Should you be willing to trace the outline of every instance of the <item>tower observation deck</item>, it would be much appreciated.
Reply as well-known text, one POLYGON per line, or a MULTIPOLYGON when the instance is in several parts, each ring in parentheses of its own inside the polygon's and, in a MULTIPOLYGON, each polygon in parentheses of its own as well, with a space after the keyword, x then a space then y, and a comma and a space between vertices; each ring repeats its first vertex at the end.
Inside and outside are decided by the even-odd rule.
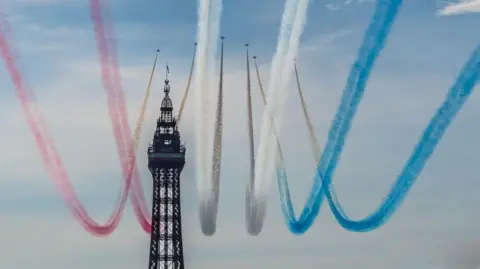
POLYGON ((180 193, 180 175, 185 163, 185 155, 186 149, 183 143, 181 142, 176 119, 173 115, 173 107, 172 102, 169 96, 170 89, 168 77, 165 80, 164 90, 165 94, 160 109, 160 116, 157 121, 156 129, 154 134, 153 141, 148 149, 148 165, 153 178, 152 220, 151 225, 151 237, 148 269, 184 269, 181 216, 180 193))

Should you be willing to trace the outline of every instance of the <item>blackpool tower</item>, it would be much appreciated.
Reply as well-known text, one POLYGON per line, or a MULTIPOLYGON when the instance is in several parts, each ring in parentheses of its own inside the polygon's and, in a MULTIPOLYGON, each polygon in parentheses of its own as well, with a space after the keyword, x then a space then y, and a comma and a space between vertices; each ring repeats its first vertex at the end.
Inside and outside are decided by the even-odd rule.
POLYGON ((165 80, 164 91, 165 95, 162 101, 160 111, 160 117, 158 118, 152 144, 148 147, 148 165, 153 178, 153 195, 150 250, 149 255, 149 269, 184 269, 181 216, 180 193, 180 175, 185 163, 185 155, 186 149, 183 143, 181 142, 176 119, 173 115, 173 109, 172 102, 169 96, 170 89, 168 77, 165 80))

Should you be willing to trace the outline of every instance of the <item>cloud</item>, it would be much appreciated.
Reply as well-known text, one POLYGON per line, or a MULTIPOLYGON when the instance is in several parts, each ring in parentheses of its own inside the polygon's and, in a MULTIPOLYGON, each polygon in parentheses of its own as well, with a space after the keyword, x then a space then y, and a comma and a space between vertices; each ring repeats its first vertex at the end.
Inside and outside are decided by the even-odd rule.
POLYGON ((451 2, 447 5, 441 9, 436 12, 441 15, 446 16, 458 15, 468 13, 473 13, 480 12, 480 0, 462 0, 464 1, 452 2, 451 2))

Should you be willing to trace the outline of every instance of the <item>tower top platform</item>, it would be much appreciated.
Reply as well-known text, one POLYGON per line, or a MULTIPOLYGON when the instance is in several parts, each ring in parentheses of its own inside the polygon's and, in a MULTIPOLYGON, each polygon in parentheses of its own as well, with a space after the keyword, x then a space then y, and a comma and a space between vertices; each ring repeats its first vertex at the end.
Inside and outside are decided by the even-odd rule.
POLYGON ((161 114, 157 121, 156 129, 154 134, 153 143, 149 146, 148 150, 149 166, 176 167, 183 166, 185 162, 185 156, 186 150, 185 146, 181 141, 180 133, 178 129, 176 117, 173 116, 173 105, 169 95, 170 91, 170 88, 168 76, 168 64, 167 66, 167 72, 165 80, 164 89, 165 94, 161 104, 160 110, 161 114))

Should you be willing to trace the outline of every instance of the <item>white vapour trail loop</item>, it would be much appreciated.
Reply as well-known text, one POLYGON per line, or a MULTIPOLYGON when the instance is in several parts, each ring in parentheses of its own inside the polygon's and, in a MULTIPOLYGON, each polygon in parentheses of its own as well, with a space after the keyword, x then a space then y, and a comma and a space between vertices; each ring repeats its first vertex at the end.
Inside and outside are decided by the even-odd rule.
POLYGON ((272 148, 270 141, 272 141, 271 137, 272 133, 272 127, 270 118, 275 115, 273 113, 276 105, 274 101, 276 98, 276 92, 278 89, 281 74, 285 60, 285 56, 288 50, 288 46, 291 29, 291 26, 293 22, 297 7, 297 0, 286 0, 285 7, 279 34, 276 52, 273 58, 271 67, 270 78, 268 86, 267 106, 266 106, 262 121, 261 135, 259 145, 259 150, 257 158, 255 173, 255 180, 252 186, 254 193, 258 193, 258 188, 260 183, 265 177, 265 171, 266 163, 271 159, 268 153, 270 148, 272 148))
POLYGON ((202 202, 200 210, 202 213, 201 227, 204 234, 210 236, 214 234, 216 230, 216 224, 218 208, 220 184, 221 159, 222 147, 223 125, 223 73, 224 45, 222 39, 220 71, 220 75, 218 88, 219 88, 217 100, 214 139, 212 161, 212 170, 211 177, 212 185, 211 196, 208 201, 202 202))
POLYGON ((223 98, 222 93, 222 79, 220 83, 218 90, 214 84, 215 78, 216 63, 215 65, 218 38, 219 34, 222 5, 222 0, 211 0, 209 8, 208 33, 208 44, 206 60, 206 71, 204 76, 207 81, 205 84, 208 88, 204 93, 208 94, 206 109, 208 110, 206 121, 206 135, 205 140, 206 151, 204 157, 205 184, 202 188, 203 190, 200 196, 200 219, 202 231, 205 235, 214 235, 216 228, 216 222, 218 205, 219 189, 221 151, 223 98), (218 101, 213 99, 218 96, 218 101), (218 106, 213 106, 216 102, 218 106))
POLYGON ((210 186, 205 186, 205 198, 207 199, 211 197, 211 181, 210 177, 211 161, 213 142, 214 111, 214 105, 215 103, 214 98, 216 95, 216 90, 214 82, 216 65, 215 61, 218 41, 214 35, 215 31, 215 26, 218 22, 218 18, 216 18, 216 4, 217 0, 210 0, 209 6, 208 29, 208 45, 206 57, 205 83, 206 87, 205 92, 207 94, 208 104, 207 108, 208 112, 206 128, 208 133, 207 137, 205 159, 206 157, 206 176, 208 179, 210 186))
POLYGON ((205 73, 207 65, 207 58, 209 35, 208 37, 209 13, 210 0, 199 0, 198 15, 197 42, 197 47, 195 75, 194 80, 195 84, 194 89, 195 101, 195 110, 196 138, 195 144, 197 148, 196 155, 196 162, 197 190, 201 200, 205 194, 205 187, 208 186, 207 159, 208 117, 208 91, 205 73))
POLYGON ((219 93, 219 88, 217 83, 215 72, 216 74, 216 58, 218 46, 218 42, 222 5, 222 0, 211 0, 209 22, 209 32, 208 36, 209 42, 207 63, 208 81, 208 89, 209 95, 208 100, 209 104, 208 125, 208 136, 207 149, 208 151, 206 156, 208 160, 206 169, 210 180, 210 184, 207 190, 208 194, 206 196, 210 201, 213 197, 212 191, 214 191, 213 180, 211 177, 212 161, 212 155, 215 154, 214 149, 215 126, 218 119, 216 117, 216 111, 217 97, 219 93))
POLYGON ((274 95, 278 87, 278 83, 281 71, 285 61, 285 55, 287 52, 291 26, 297 9, 297 0, 286 0, 279 33, 278 38, 276 51, 272 61, 270 73, 270 79, 268 87, 269 98, 263 116, 261 133, 257 158, 255 162, 254 173, 253 177, 247 182, 246 199, 246 226, 248 232, 252 235, 257 235, 261 230, 262 224, 256 223, 260 220, 263 224, 264 213, 257 210, 261 208, 262 198, 258 196, 258 187, 259 181, 264 180, 265 174, 264 168, 268 159, 269 148, 273 146, 268 142, 275 141, 272 138, 272 115, 271 111, 274 109, 275 105, 271 99, 274 95))
POLYGON ((284 104, 288 95, 287 91, 293 72, 293 66, 292 62, 298 51, 299 41, 305 25, 309 0, 298 0, 298 2, 286 4, 276 52, 273 60, 268 92, 267 105, 263 116, 261 136, 259 145, 258 160, 255 171, 255 180, 250 202, 250 213, 248 224, 248 232, 253 235, 259 234, 263 226, 266 210, 266 202, 273 175, 275 162, 275 157, 278 150, 272 124, 274 123, 277 128, 281 126, 283 110, 284 104), (273 122, 270 117, 274 118, 273 122))

